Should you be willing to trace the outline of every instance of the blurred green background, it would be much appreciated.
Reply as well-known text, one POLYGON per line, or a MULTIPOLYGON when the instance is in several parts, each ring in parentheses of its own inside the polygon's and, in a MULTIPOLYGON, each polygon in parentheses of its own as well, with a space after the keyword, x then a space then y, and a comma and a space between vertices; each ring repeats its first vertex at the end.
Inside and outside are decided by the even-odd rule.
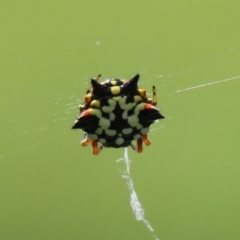
POLYGON ((1 96, 0 159, 0 240, 55 240, 102 239, 111 240, 154 239, 143 223, 136 221, 131 209, 129 191, 118 169, 124 169, 124 162, 115 163, 123 154, 123 149, 104 149, 99 156, 92 155, 91 147, 82 148, 79 144, 83 133, 70 129, 78 113, 78 105, 82 102, 84 94, 90 83, 90 78, 102 73, 104 79, 110 77, 129 78, 139 72, 141 77, 139 86, 145 88, 150 92, 153 84, 157 87, 159 107, 166 118, 153 126, 149 136, 153 144, 140 154, 129 150, 131 161, 131 173, 139 199, 158 238, 162 240, 211 240, 240 239, 240 173, 239 127, 240 81, 240 2, 236 0, 224 1, 211 0, 153 1, 84 1, 31 0, 9 1, 3 0, 0 4, 0 92, 1 96))

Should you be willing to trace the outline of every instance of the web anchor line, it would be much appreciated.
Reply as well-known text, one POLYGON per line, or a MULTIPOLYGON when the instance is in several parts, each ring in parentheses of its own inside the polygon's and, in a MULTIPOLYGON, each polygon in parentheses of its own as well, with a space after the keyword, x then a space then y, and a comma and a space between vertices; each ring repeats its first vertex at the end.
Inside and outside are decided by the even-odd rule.
POLYGON ((240 78, 240 76, 235 76, 235 77, 224 79, 216 81, 203 84, 190 87, 183 89, 178 90, 176 91, 177 93, 180 92, 191 90, 198 88, 205 87, 211 85, 220 83, 229 81, 240 78))
POLYGON ((152 234, 152 236, 155 240, 159 240, 159 238, 154 234, 154 230, 150 223, 145 219, 144 214, 144 210, 138 198, 136 191, 135 192, 133 181, 130 174, 130 162, 131 162, 128 155, 128 148, 125 148, 124 153, 124 158, 118 159, 117 162, 121 161, 125 161, 124 162, 126 166, 126 170, 124 171, 120 171, 122 178, 125 179, 127 185, 130 193, 130 204, 134 214, 137 221, 143 221, 143 222, 148 229, 152 234))

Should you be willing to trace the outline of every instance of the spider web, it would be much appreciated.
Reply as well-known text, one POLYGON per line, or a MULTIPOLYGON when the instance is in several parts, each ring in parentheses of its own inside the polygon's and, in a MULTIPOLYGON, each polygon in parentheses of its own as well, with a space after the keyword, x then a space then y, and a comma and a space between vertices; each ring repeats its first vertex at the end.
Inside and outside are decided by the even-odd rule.
MULTIPOLYGON (((44 132, 46 132, 52 128, 59 129, 59 125, 61 126, 61 130, 65 125, 65 129, 57 133, 53 132, 50 137, 48 133, 46 138, 36 143, 28 143, 27 146, 22 146, 15 150, 11 150, 7 151, 3 148, 0 154, 0 161, 6 160, 8 156, 17 155, 18 153, 30 151, 32 149, 38 149, 39 152, 42 147, 52 142, 56 139, 60 137, 64 137, 69 130, 69 122, 73 122, 72 115, 73 112, 76 113, 76 108, 83 100, 72 94, 68 96, 61 93, 51 92, 41 89, 41 94, 50 95, 56 100, 51 104, 54 104, 58 110, 52 114, 47 117, 49 121, 48 124, 41 125, 35 128, 29 128, 21 130, 18 132, 10 134, 6 136, 1 136, 5 138, 20 136, 31 138, 37 134, 44 132)), ((128 155, 128 150, 129 149, 125 148, 123 158, 118 159, 117 162, 122 161, 125 163, 126 170, 120 170, 121 177, 125 180, 129 191, 130 197, 130 204, 134 215, 137 221, 142 221, 149 231, 154 239, 156 240, 160 239, 155 235, 154 229, 151 225, 149 221, 145 218, 145 214, 143 206, 142 206, 137 193, 135 189, 133 180, 131 176, 130 167, 131 162, 128 155)), ((195 90, 199 88, 208 87, 217 84, 223 84, 226 82, 233 81, 240 78, 240 75, 231 77, 212 81, 194 86, 190 86, 185 88, 177 89, 172 93, 165 93, 168 94, 179 94, 186 91, 190 91, 195 90)), ((14 90, 19 91, 19 89, 29 89, 33 91, 39 92, 39 89, 35 89, 34 87, 23 85, 25 84, 19 84, 7 82, 6 84, 11 86, 14 90)), ((79 142, 79 135, 78 135, 72 139, 65 139, 60 147, 62 151, 71 145, 79 142)), ((85 88, 89 85, 89 81, 86 77, 86 79, 82 79, 81 85, 85 88)), ((174 75, 172 74, 167 74, 165 75, 155 75, 154 78, 161 78, 167 76, 174 75)), ((151 132, 159 131, 162 127, 157 127, 150 129, 151 132)), ((191 70, 189 71, 185 71, 176 74, 186 74, 196 70, 191 70)), ((147 82, 140 82, 145 85, 150 83, 147 82)))
POLYGON ((124 158, 121 158, 116 161, 118 162, 123 160, 126 166, 126 169, 123 171, 120 170, 121 175, 123 179, 125 179, 127 185, 130 193, 130 204, 133 211, 134 217, 135 215, 136 220, 140 221, 144 221, 143 222, 150 232, 154 235, 151 236, 156 240, 159 240, 156 235, 153 234, 154 233, 154 229, 153 228, 149 222, 145 217, 144 210, 139 200, 136 192, 134 188, 134 184, 130 173, 130 159, 128 155, 128 148, 125 148, 124 151, 124 158))
MULTIPOLYGON (((125 148, 124 153, 124 157, 117 160, 117 162, 122 161, 126 164, 125 165, 126 169, 124 171, 120 170, 121 175, 122 177, 126 182, 130 195, 130 204, 134 215, 137 221, 143 221, 143 222, 150 232, 155 240, 159 240, 159 238, 154 234, 154 230, 149 221, 145 218, 145 214, 144 209, 141 204, 139 199, 138 198, 130 172, 130 165, 131 161, 128 154, 128 148, 125 148)), ((240 78, 240 76, 236 76, 228 78, 219 80, 193 86, 188 87, 183 89, 179 89, 174 92, 178 93, 191 90, 193 90, 199 88, 210 86, 216 84, 222 83, 234 80, 240 78)), ((154 131, 162 128, 154 128, 156 129, 152 129, 149 131, 154 131)), ((161 75, 157 77, 162 77, 162 75, 161 75)), ((193 71, 189 71, 187 72, 191 72, 193 71)))

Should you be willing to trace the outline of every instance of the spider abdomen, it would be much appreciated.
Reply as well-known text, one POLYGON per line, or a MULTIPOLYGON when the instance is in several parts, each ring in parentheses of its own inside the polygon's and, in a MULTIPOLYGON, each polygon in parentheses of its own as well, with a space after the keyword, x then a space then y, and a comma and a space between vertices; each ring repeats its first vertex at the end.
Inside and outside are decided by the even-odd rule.
POLYGON ((150 126, 155 120, 164 118, 155 106, 156 102, 146 97, 146 90, 142 89, 138 89, 137 83, 140 75, 135 75, 132 79, 127 81, 118 79, 108 80, 99 84, 98 82, 100 75, 96 79, 92 79, 92 86, 84 97, 85 101, 83 105, 80 105, 80 113, 78 118, 72 128, 80 128, 86 133, 82 142, 83 147, 88 143, 92 142, 93 150, 94 154, 98 154, 102 147, 111 147, 118 148, 131 146, 140 153, 142 150, 142 145, 136 148, 132 145, 132 141, 135 140, 141 145, 142 141, 147 145, 151 144, 147 138, 147 134, 150 126), (102 144, 100 148, 96 147, 98 142, 102 144))

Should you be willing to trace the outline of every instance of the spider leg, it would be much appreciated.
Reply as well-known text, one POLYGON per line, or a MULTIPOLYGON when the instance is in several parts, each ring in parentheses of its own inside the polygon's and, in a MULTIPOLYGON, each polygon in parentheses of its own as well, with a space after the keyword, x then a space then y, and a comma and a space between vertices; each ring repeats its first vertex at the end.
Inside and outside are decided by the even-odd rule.
POLYGON ((100 145, 99 149, 99 153, 100 153, 104 146, 102 145, 100 145))
POLYGON ((147 138, 147 134, 143 134, 142 137, 142 139, 145 144, 145 145, 149 146, 151 143, 149 139, 147 138))
POLYGON ((137 141, 137 147, 132 144, 133 143, 130 144, 131 148, 139 153, 141 153, 143 149, 142 150, 142 145, 143 139, 141 138, 140 137, 137 141))
POLYGON ((139 138, 137 141, 137 152, 140 153, 141 153, 143 149, 142 148, 142 142, 143 142, 142 138, 139 138))
POLYGON ((137 148, 131 143, 130 145, 133 150, 136 151, 137 151, 137 148))
POLYGON ((101 151, 103 149, 103 145, 102 144, 99 148, 98 146, 98 142, 95 140, 92 141, 93 153, 94 155, 98 155, 101 151))
POLYGON ((91 143, 92 140, 88 138, 87 134, 88 133, 84 132, 83 139, 81 142, 81 145, 85 147, 86 146, 91 143))
POLYGON ((87 138, 87 132, 84 132, 83 136, 83 140, 87 138))
POLYGON ((98 145, 96 140, 94 140, 93 142, 92 140, 93 154, 96 155, 99 153, 98 145))
POLYGON ((152 100, 152 104, 155 105, 157 105, 157 101, 156 92, 156 88, 154 85, 152 88, 153 97, 152 100))
POLYGON ((141 97, 144 99, 146 98, 146 89, 138 89, 138 91, 141 97))

